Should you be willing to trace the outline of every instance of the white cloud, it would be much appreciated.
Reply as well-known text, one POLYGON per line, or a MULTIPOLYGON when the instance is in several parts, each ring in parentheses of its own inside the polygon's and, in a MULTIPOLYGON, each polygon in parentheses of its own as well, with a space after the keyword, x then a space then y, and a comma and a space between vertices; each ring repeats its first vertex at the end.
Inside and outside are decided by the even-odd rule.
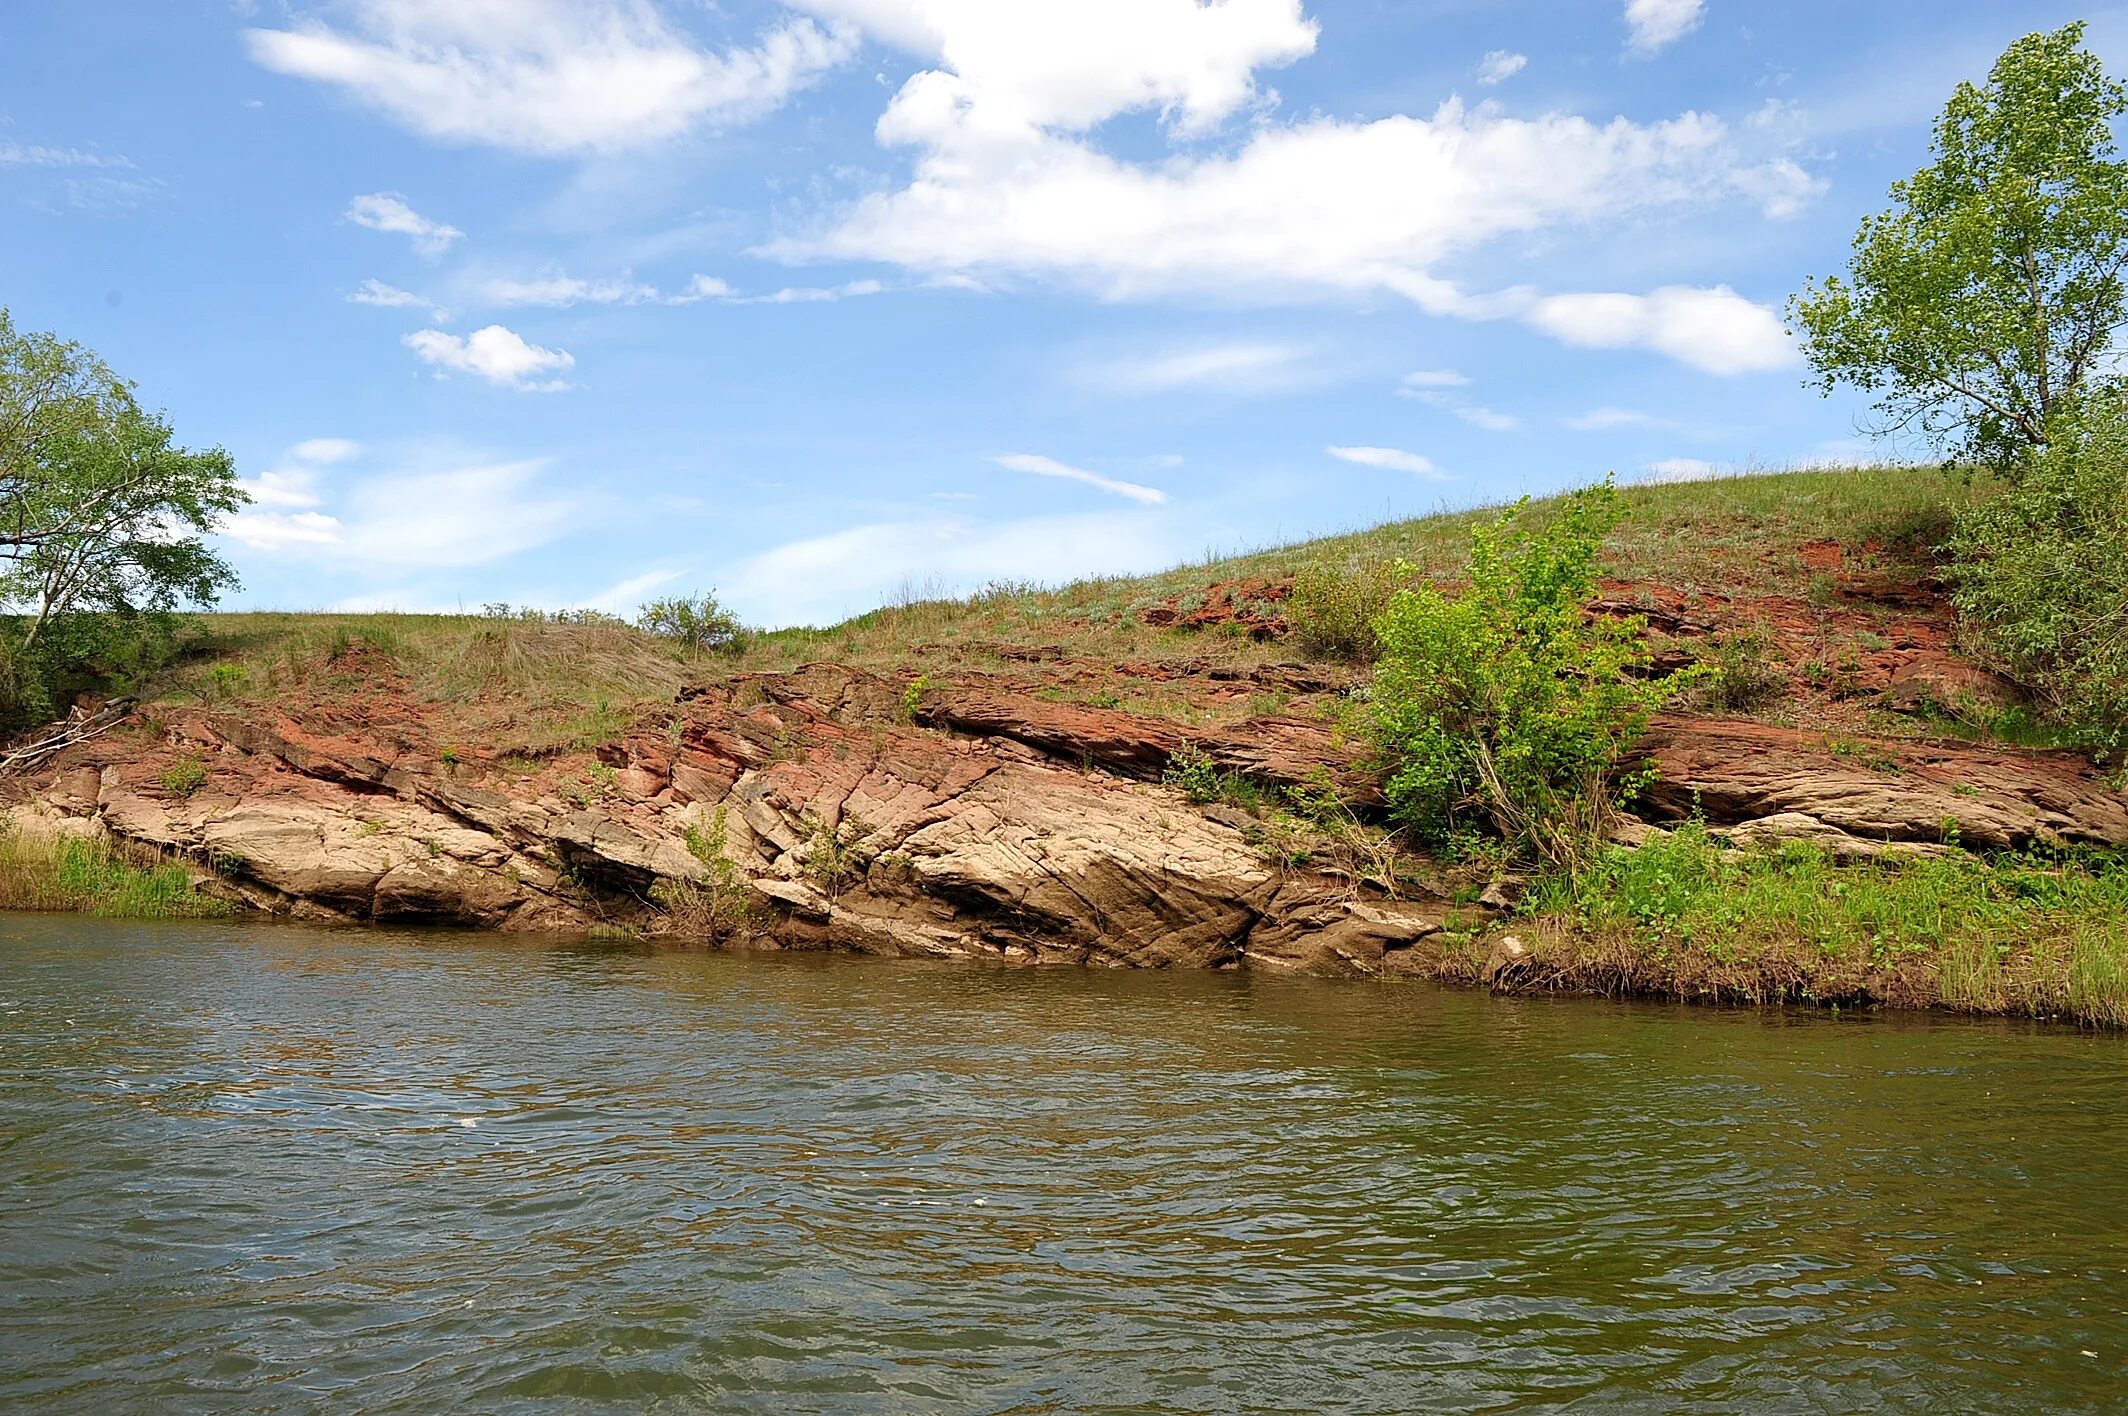
POLYGON ((1478 67, 1478 81, 1481 85, 1494 86, 1522 71, 1528 63, 1527 55, 1505 50, 1493 50, 1484 55, 1478 67))
POLYGON ((876 279, 859 279, 832 287, 787 287, 766 294, 750 296, 727 294, 719 297, 727 303, 742 304, 774 304, 825 303, 883 293, 886 287, 876 279))
POLYGON ((1737 188, 1754 201, 1770 219, 1784 219, 1797 215, 1812 201, 1829 190, 1829 182, 1824 178, 1812 175, 1790 158, 1779 158, 1738 171, 1732 179, 1737 188))
POLYGON ((243 38, 254 61, 270 70, 336 87, 416 133, 438 140, 552 156, 635 147, 666 140, 702 123, 735 123, 771 110, 853 52, 851 38, 802 19, 771 28, 754 47, 715 53, 700 49, 643 0, 349 0, 350 32, 312 21, 287 29, 249 29, 243 38))
POLYGON ((678 570, 649 571, 624 580, 584 600, 580 605, 566 608, 588 608, 631 617, 649 593, 677 580, 686 572, 678 570))
POLYGON ((1460 372, 1452 370, 1421 370, 1406 374, 1400 382, 1400 392, 1410 392, 1425 389, 1460 387, 1469 385, 1471 380, 1460 372))
POLYGON ((240 479, 240 485, 250 496, 255 506, 290 508, 311 508, 319 505, 321 499, 316 488, 316 473, 303 467, 263 472, 255 479, 240 479))
POLYGON ((132 169, 135 165, 123 155, 107 155, 90 150, 0 141, 0 167, 79 168, 132 169))
POLYGON ((1466 422, 1489 431, 1503 432, 1518 429, 1519 421, 1516 417, 1473 402, 1456 390, 1469 384, 1471 380, 1454 370, 1416 371, 1403 377, 1396 391, 1398 395, 1448 412, 1466 422))
POLYGON ((1669 426, 1668 422, 1638 410, 1618 407, 1598 407, 1585 414, 1562 420, 1563 426, 1574 431, 1593 432, 1631 426, 1669 426))
MULTIPOLYGON (((1746 162, 1720 120, 1694 113, 1647 125, 1619 119, 1600 125, 1563 113, 1525 119, 1451 100, 1428 119, 1399 116, 1363 123, 1324 118, 1256 128, 1238 147, 1144 163, 1121 161, 1062 131, 990 123, 980 103, 910 109, 920 74, 881 121, 880 137, 921 148, 913 183, 856 201, 825 231, 771 241, 762 252, 784 260, 879 259, 938 277, 1030 273, 1082 284, 1111 299, 1195 293, 1271 300, 1309 293, 1396 293, 1431 313, 1469 319, 1525 318, 1540 306, 1542 294, 1524 287, 1476 294, 1432 273, 1436 267, 1517 234, 1590 225, 1664 207, 1731 199, 1751 188, 1781 211, 1797 200, 1794 185, 1746 162)), ((1733 367, 1729 351, 1701 354, 1684 336, 1699 325, 1670 322, 1676 337, 1644 342, 1702 368, 1733 367)), ((1705 299, 1748 305, 1724 287, 1705 299)), ((1779 327, 1772 311, 1749 305, 1764 326, 1779 327)))
POLYGON ((1285 64, 1313 52, 1319 27, 1303 15, 1301 0, 1225 0, 1208 6, 1193 0, 939 0, 792 0, 798 7, 827 18, 848 21, 936 66, 907 81, 878 125, 883 138, 902 142, 952 125, 1005 140, 1036 130, 1084 131, 1123 111, 1158 109, 1180 133, 1203 133, 1258 96, 1255 70, 1285 64))
POLYGON ((1011 454, 991 459, 1000 467, 1026 474, 1077 481, 1110 493, 1149 505, 1165 503, 1168 499, 1165 491, 1135 483, 1109 478, 1093 472, 1067 465, 1045 456, 1030 454, 1011 454))
POLYGON ((298 462, 315 465, 329 465, 348 460, 361 452, 360 444, 344 438, 315 438, 298 443, 290 451, 289 456, 298 462))
POLYGON ((1435 480, 1445 479, 1445 474, 1441 473, 1429 459, 1419 454, 1392 448, 1365 446, 1333 446, 1324 449, 1330 456, 1354 464, 1377 469, 1399 471, 1435 480))
POLYGON ((1704 0, 1626 0, 1623 17, 1629 31, 1628 46, 1635 53, 1653 54, 1697 28, 1704 18, 1704 0))
POLYGON ((533 306, 564 308, 581 303, 598 304, 636 304, 661 300, 659 293, 654 287, 625 278, 586 280, 557 271, 528 279, 496 279, 488 281, 480 290, 488 303, 504 306, 533 306))
POLYGON ((1593 293, 1550 296, 1539 300, 1526 313, 1527 322, 1571 345, 1606 349, 1639 348, 1658 352, 1709 373, 1727 375, 1780 369, 1796 363, 1798 356, 1778 316, 1721 285, 1709 290, 1673 285, 1644 296, 1621 293, 1593 293))
POLYGON ((347 295, 346 299, 352 303, 384 308, 413 308, 427 311, 431 319, 440 322, 447 318, 447 312, 425 297, 372 278, 347 295))
POLYGON ((1514 430, 1519 427, 1519 421, 1515 416, 1476 404, 1454 403, 1449 406, 1449 411, 1461 420, 1488 431, 1504 432, 1514 430))
POLYGON ((465 234, 455 227, 423 217, 412 209, 401 195, 394 193, 375 193, 355 197, 345 213, 347 219, 368 229, 408 236, 418 254, 430 257, 440 255, 465 234))
POLYGON ((1235 392, 1272 392, 1296 387, 1309 381, 1315 373, 1309 362, 1309 351, 1293 345, 1258 341, 1238 341, 1174 349, 1152 355, 1117 358, 1083 366, 1074 373, 1078 382, 1108 391, 1122 393, 1158 393, 1187 388, 1209 388, 1235 392))
POLYGON ((1174 562, 1178 551, 1154 513, 1135 510, 986 523, 955 517, 870 524, 792 542, 745 559, 716 578, 721 598, 751 622, 765 624, 826 623, 881 605, 903 585, 923 581, 941 594, 964 593, 994 579, 1054 583, 1081 576, 1146 572, 1174 562))
POLYGON ((541 378, 574 367, 575 359, 565 351, 548 349, 527 343, 522 337, 500 324, 486 326, 464 337, 431 328, 406 335, 402 341, 425 362, 442 370, 470 373, 496 384, 524 391, 541 392, 557 391, 568 386, 562 380, 541 378))
POLYGON ((1676 457, 1647 463, 1644 476, 1636 480, 1657 483, 1671 483, 1697 481, 1726 475, 1726 469, 1719 465, 1705 460, 1686 457, 1676 457))
POLYGON ((432 454, 416 454, 413 468, 357 478, 332 506, 314 471, 268 474, 249 486, 256 497, 261 484, 275 489, 269 507, 302 509, 247 509, 227 519, 222 533, 252 548, 270 552, 300 552, 313 562, 338 568, 390 572, 468 567, 487 563, 548 543, 581 519, 583 508, 574 499, 545 492, 538 483, 548 464, 543 460, 462 463, 432 454))
POLYGON ((686 303, 706 299, 724 299, 735 294, 733 287, 720 278, 699 274, 695 274, 681 295, 673 297, 676 303, 686 303))

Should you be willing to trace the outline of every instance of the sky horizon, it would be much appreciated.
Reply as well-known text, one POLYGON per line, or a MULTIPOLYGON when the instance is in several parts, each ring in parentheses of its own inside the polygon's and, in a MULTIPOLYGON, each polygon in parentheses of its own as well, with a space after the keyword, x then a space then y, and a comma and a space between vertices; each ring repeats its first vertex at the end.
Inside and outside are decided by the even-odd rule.
POLYGON ((1804 279, 1841 270, 1857 221, 1926 160, 1930 125, 1959 80, 1978 81, 2012 38, 2085 18, 2090 46, 2118 73, 2128 42, 2121 10, 1967 0, 1914 8, 1801 0, 1774 13, 1728 0, 478 0, 120 0, 94 7, 28 0, 0 22, 0 301, 22 330, 50 330, 94 348, 195 446, 227 446, 256 501, 219 538, 245 584, 224 608, 472 610, 491 602, 630 613, 643 598, 712 588, 750 623, 830 623, 905 593, 1152 571, 1207 555, 1581 484, 1898 456, 1861 436, 1862 400, 1810 390, 1780 311, 1804 279))

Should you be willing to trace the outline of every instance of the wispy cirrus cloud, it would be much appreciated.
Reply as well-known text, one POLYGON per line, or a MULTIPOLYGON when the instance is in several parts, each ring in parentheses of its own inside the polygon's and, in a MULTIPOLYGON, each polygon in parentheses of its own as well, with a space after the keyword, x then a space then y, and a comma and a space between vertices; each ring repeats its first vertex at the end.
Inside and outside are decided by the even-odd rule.
POLYGON ((441 255, 465 234, 454 226, 427 218, 416 212, 399 193, 381 192, 358 196, 352 200, 345 213, 346 219, 355 224, 376 231, 407 236, 418 254, 431 258, 441 255))
POLYGON ((1402 472, 1434 480, 1446 480, 1447 475, 1439 470, 1428 457, 1401 449, 1376 446, 1331 445, 1324 450, 1328 455, 1339 460, 1365 467, 1402 472))
POLYGON ((638 147, 671 139, 701 124, 740 122, 772 110, 855 52, 852 35, 802 19, 778 23, 751 46, 717 52, 703 48, 640 0, 350 0, 340 8, 344 28, 310 18, 283 29, 246 29, 243 40, 252 61, 269 70, 335 88, 407 129, 434 140, 555 157, 638 147))
POLYGON ((1009 454, 991 459, 1001 468, 1025 474, 1079 482, 1109 493, 1148 505, 1162 504, 1168 500, 1167 493, 1157 488, 1104 476, 1088 470, 1065 464, 1049 457, 1035 454, 1009 454))

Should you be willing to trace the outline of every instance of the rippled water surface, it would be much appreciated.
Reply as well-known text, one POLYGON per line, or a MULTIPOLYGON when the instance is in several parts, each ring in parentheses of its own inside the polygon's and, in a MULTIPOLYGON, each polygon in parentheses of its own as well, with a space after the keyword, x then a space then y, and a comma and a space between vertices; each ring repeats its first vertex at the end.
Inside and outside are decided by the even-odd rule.
POLYGON ((0 916, 0 1405, 10 1410, 444 1412, 613 1410, 798 1412, 2044 1411, 2128 1409, 2128 1044, 2118 1037, 1955 1021, 1729 1013, 1220 976, 1017 970, 529 945, 458 936, 129 925, 0 916))

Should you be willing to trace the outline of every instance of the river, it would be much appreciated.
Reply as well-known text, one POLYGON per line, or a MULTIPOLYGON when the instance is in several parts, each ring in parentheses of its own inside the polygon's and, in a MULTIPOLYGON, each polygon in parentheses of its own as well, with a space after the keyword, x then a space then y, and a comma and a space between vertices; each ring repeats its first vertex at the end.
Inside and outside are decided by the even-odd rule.
POLYGON ((476 936, 0 918, 0 1408, 60 1412, 731 1412, 2110 1411, 2128 1407, 2128 1041, 2036 1025, 1483 997, 1416 986, 700 954, 476 936))

